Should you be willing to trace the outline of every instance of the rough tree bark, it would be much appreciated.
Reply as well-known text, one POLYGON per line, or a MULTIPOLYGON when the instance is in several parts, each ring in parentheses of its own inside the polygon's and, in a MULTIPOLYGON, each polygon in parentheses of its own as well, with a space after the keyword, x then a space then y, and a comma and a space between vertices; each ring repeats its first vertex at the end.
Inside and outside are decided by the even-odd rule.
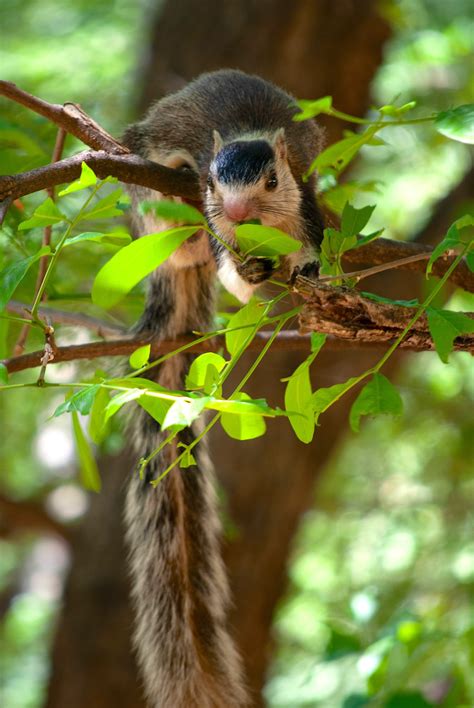
MULTIPOLYGON (((335 3, 330 0, 243 0, 226 4, 215 0, 175 0, 164 3, 152 29, 150 50, 138 76, 145 88, 140 101, 142 108, 167 91, 175 89, 200 72, 229 65, 269 77, 302 98, 333 94, 336 107, 354 114, 362 114, 368 105, 370 81, 379 63, 388 29, 376 12, 376 0, 361 3, 353 0, 335 3)), ((213 457, 228 500, 228 510, 239 535, 225 550, 235 602, 233 620, 256 705, 262 705, 260 694, 271 649, 270 627, 273 609, 285 586, 285 570, 291 542, 302 513, 311 503, 315 479, 345 431, 348 400, 327 412, 313 444, 306 447, 295 442, 283 421, 277 421, 268 437, 241 445, 215 434, 212 439, 213 457)), ((125 608, 123 553, 118 552, 121 477, 111 466, 106 472, 111 489, 97 497, 72 548, 74 560, 55 647, 49 708, 77 708, 86 704, 103 707, 140 706, 135 678, 126 657, 130 629, 125 608), (75 692, 67 685, 74 680, 75 692), (90 542, 100 536, 101 543, 90 542), (120 690, 106 689, 118 685, 120 690)), ((375 361, 375 353, 320 355, 317 371, 318 385, 329 385, 364 369, 375 361)), ((257 391, 274 402, 275 381, 293 371, 302 356, 270 352, 259 375, 249 387, 249 393, 257 391)), ((406 296, 406 289, 398 289, 400 278, 395 274, 379 278, 384 294, 406 296)), ((328 142, 338 138, 342 125, 328 122, 328 142)), ((404 282, 416 279, 402 275, 404 282)))

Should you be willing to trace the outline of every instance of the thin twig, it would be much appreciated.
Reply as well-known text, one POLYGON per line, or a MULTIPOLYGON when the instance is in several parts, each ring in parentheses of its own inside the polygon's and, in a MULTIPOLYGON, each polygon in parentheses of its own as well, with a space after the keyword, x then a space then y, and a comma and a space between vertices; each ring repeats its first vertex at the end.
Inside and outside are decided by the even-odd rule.
POLYGON ((429 253, 420 253, 383 264, 371 267, 366 269, 344 273, 340 275, 323 275, 318 278, 318 282, 323 283, 351 278, 356 278, 358 281, 365 278, 380 272, 397 268, 420 261, 429 259, 431 254, 429 253))
MULTIPOLYGON (((57 134, 52 156, 52 163, 58 162, 61 158, 67 134, 63 128, 59 128, 57 134)), ((48 262, 48 256, 44 256, 40 258, 36 283, 35 288, 35 298, 38 293, 46 273, 48 262)), ((30 328, 30 325, 24 324, 22 328, 15 346, 14 351, 15 355, 19 355, 23 353, 30 328)), ((49 246, 51 242, 52 226, 50 225, 45 227, 43 234, 42 246, 49 246)), ((47 189, 48 196, 54 201, 55 199, 55 191, 53 186, 47 189)), ((46 299, 48 294, 44 291, 42 298, 43 303, 46 299)))
MULTIPOLYGON (((106 322, 102 320, 79 313, 66 311, 49 307, 39 307, 38 313, 39 317, 44 320, 47 316, 53 324, 61 324, 82 327, 94 331, 99 337, 116 337, 126 332, 126 328, 121 326, 106 322)), ((29 316, 28 309, 28 305, 12 299, 6 306, 7 311, 24 316, 29 316)))

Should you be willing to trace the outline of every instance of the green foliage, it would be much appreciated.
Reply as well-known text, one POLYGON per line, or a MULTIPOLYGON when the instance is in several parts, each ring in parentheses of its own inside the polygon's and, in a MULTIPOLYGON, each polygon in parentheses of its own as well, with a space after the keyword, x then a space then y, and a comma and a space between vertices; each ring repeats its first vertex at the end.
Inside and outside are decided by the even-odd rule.
POLYGON ((244 347, 248 345, 253 337, 250 327, 260 320, 262 313, 262 307, 256 299, 252 300, 230 317, 227 325, 225 337, 226 347, 232 357, 244 347))
POLYGON ((19 226, 19 230, 24 230, 39 227, 44 227, 50 225, 55 225, 67 221, 67 217, 61 212, 51 198, 49 196, 33 213, 32 217, 22 222, 19 226))
POLYGON ((100 476, 96 461, 92 450, 83 431, 76 411, 71 412, 74 436, 80 470, 81 482, 85 488, 92 491, 99 492, 101 488, 101 483, 100 476))
POLYGON ((451 110, 439 113, 436 118, 435 125, 438 131, 449 138, 465 143, 474 144, 474 104, 459 106, 451 110))
POLYGON ((309 364, 307 360, 299 365, 288 381, 285 391, 285 408, 288 414, 289 420, 292 427, 299 440, 305 443, 311 442, 314 434, 314 416, 311 404, 312 391, 309 370, 309 364))
POLYGON ((44 246, 38 252, 33 255, 16 261, 5 267, 0 273, 0 312, 4 309, 6 305, 32 265, 38 261, 42 257, 50 254, 50 247, 44 246))
POLYGON ((214 391, 214 387, 218 386, 219 375, 228 363, 221 355, 213 352, 205 352, 192 361, 186 379, 186 388, 189 390, 197 390, 201 389, 208 395, 214 391))
POLYGON ((0 363, 0 385, 3 385, 8 383, 8 371, 6 367, 3 363, 0 363))
POLYGON ((139 208, 139 212, 145 215, 151 211, 159 217, 174 222, 180 222, 190 224, 205 224, 205 218, 198 209, 188 204, 170 200, 150 201, 145 200, 140 203, 139 208))
POLYGON ((361 416, 384 414, 401 415, 403 411, 403 405, 401 397, 397 390, 386 377, 376 372, 370 382, 366 384, 358 396, 351 408, 349 420, 351 427, 355 432, 359 431, 360 420, 361 416))
POLYGON ((58 196, 61 197, 68 194, 85 189, 92 186, 95 186, 97 182, 97 178, 95 174, 91 168, 84 162, 82 162, 81 167, 81 175, 79 179, 75 181, 70 184, 65 188, 58 193, 58 196))
POLYGON ((235 232, 235 236, 241 251, 244 256, 267 257, 277 257, 296 252, 301 249, 302 245, 300 241, 289 236, 277 228, 255 224, 246 223, 236 227, 235 232))
MULTIPOLYGON (((265 421, 262 415, 251 413, 243 416, 240 412, 225 412, 221 415, 220 422, 224 430, 231 438, 239 440, 247 440, 256 438, 265 434, 266 430, 266 426, 265 421)), ((244 392, 240 392, 235 395, 235 400, 240 401, 251 401, 251 397, 244 392)))
POLYGON ((442 241, 435 246, 428 262, 426 272, 428 276, 431 273, 433 265, 440 256, 450 249, 456 249, 468 247, 473 251, 473 235, 474 217, 468 214, 454 222, 448 230, 446 235, 442 241), (464 230, 467 229, 467 235, 464 230))
POLYGON ((456 337, 474 332, 474 319, 462 313, 439 309, 432 307, 427 307, 427 314, 430 332, 434 342, 436 350, 440 358, 444 363, 448 363, 448 358, 453 349, 453 344, 456 337))
POLYGON ((135 350, 129 358, 130 366, 134 369, 140 369, 148 363, 151 350, 151 345, 147 344, 135 350))
POLYGON ((83 416, 89 413, 93 404, 95 396, 99 388, 99 384, 95 384, 82 389, 71 395, 67 396, 65 401, 57 407, 53 414, 53 417, 57 417, 65 413, 80 412, 83 416))
POLYGON ((196 227, 178 227, 161 232, 145 236, 131 243, 116 253, 101 269, 95 278, 92 290, 92 298, 93 302, 107 309, 117 304, 133 287, 165 261, 183 242, 197 231, 196 227))

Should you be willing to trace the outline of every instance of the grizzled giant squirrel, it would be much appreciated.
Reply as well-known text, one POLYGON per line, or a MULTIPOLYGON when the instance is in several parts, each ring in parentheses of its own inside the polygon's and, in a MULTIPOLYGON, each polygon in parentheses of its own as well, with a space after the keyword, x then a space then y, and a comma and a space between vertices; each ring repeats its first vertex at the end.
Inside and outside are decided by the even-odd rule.
MULTIPOLYGON (((235 708, 250 705, 243 681, 240 661, 226 625, 229 590, 219 548, 219 525, 212 479, 213 475, 204 440, 193 449, 196 464, 183 470, 176 468, 155 487, 150 484, 176 458, 178 442, 188 444, 203 430, 199 421, 184 430, 151 461, 142 480, 135 474, 129 484, 125 514, 131 567, 136 624, 134 639, 149 705, 155 708, 235 708)), ((156 102, 142 121, 127 128, 123 142, 137 154, 176 169, 192 169, 199 175, 204 213, 212 230, 235 249, 234 228, 239 222, 257 218, 264 225, 277 227, 303 242, 301 250, 283 260, 285 273, 316 273, 316 253, 322 237, 322 223, 316 202, 314 178, 302 179, 319 147, 321 133, 313 121, 295 122, 291 119, 298 110, 292 97, 266 80, 231 69, 202 75, 181 90, 156 102)), ((250 258, 238 262, 223 245, 202 230, 188 240, 150 276, 146 308, 136 330, 154 332, 158 338, 171 339, 193 331, 204 331, 213 325, 215 273, 227 289, 245 303, 257 286, 273 274, 274 262, 268 258, 250 258)), ((158 423, 142 410, 134 423, 134 437, 141 456, 147 456, 165 438, 158 423)), ((179 354, 152 370, 155 380, 171 389, 181 389, 193 355, 179 354)), ((142 199, 159 199, 161 195, 145 188, 131 187, 135 236, 166 229, 153 213, 140 216, 136 207, 142 199)))

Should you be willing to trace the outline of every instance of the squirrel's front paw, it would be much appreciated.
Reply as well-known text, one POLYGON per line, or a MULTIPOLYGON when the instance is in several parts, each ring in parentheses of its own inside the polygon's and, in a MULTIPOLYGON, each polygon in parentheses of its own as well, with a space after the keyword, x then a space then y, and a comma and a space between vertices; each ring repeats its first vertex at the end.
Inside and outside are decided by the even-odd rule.
POLYGON ((259 257, 248 257, 242 262, 237 265, 237 271, 241 278, 252 284, 259 284, 271 277, 277 268, 276 263, 271 258, 259 257))
POLYGON ((295 266, 288 281, 291 286, 294 285, 297 276, 299 275, 315 280, 318 278, 319 274, 320 264, 316 261, 310 261, 301 266, 295 266))

